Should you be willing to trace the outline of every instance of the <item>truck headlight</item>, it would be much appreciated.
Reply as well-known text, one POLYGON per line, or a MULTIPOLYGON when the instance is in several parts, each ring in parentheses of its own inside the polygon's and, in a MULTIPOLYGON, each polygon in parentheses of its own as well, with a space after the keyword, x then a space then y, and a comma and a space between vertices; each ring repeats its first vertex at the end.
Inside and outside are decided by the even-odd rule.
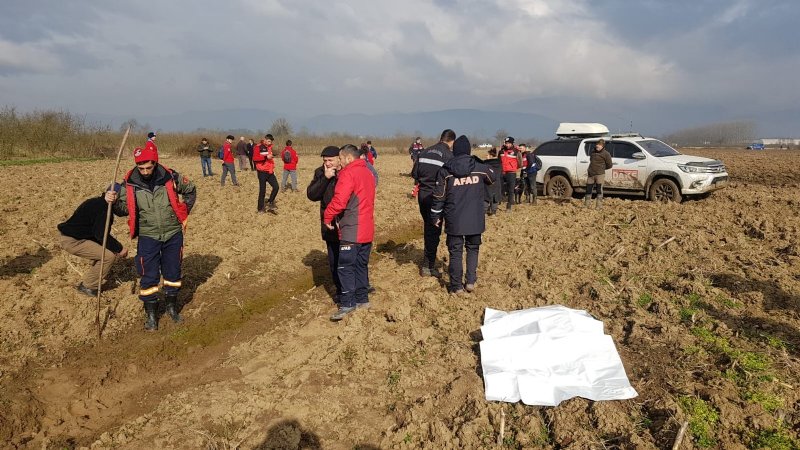
POLYGON ((685 173, 715 173, 719 171, 719 169, 715 167, 702 166, 690 165, 680 165, 679 163, 678 168, 685 173))

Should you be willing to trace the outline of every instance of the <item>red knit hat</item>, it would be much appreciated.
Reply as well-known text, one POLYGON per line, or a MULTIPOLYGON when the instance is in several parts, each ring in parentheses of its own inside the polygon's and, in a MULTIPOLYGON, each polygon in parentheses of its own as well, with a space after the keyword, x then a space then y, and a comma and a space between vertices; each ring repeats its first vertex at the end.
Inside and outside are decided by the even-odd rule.
POLYGON ((158 162, 158 155, 157 151, 151 148, 141 148, 137 147, 134 151, 134 159, 136 164, 145 162, 150 161, 158 162))

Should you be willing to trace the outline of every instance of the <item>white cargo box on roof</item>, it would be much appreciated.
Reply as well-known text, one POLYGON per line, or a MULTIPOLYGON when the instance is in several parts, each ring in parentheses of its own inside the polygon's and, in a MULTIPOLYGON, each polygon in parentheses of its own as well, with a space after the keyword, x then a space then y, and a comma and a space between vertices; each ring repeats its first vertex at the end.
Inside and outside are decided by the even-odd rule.
POLYGON ((596 137, 608 136, 610 134, 609 130, 605 125, 597 123, 560 123, 556 133, 557 136, 565 137, 569 136, 596 137))

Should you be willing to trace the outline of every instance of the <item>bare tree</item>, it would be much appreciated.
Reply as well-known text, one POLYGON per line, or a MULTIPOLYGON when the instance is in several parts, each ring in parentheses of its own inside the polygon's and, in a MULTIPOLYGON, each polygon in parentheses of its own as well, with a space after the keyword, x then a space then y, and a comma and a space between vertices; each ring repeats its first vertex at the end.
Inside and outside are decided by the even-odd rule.
POLYGON ((755 124, 750 121, 738 121, 734 122, 730 122, 711 124, 677 131, 664 136, 665 141, 683 146, 702 145, 715 145, 719 146, 732 145, 741 145, 751 142, 755 136, 755 124))
POLYGON ((494 136, 496 140, 496 141, 501 143, 505 141, 504 140, 509 134, 509 132, 505 129, 498 129, 495 134, 494 136))
POLYGON ((292 135, 292 126, 286 118, 281 117, 274 120, 270 128, 270 132, 275 136, 282 136, 284 137, 292 135))

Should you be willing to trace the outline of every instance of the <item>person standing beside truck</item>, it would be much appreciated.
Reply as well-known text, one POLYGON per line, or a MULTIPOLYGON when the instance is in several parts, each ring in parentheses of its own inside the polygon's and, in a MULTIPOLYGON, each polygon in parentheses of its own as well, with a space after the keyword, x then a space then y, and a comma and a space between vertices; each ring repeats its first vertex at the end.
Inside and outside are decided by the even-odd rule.
POLYGON ((605 177, 605 171, 612 168, 613 164, 610 153, 605 148, 605 139, 600 139, 595 145, 593 150, 589 156, 589 163, 585 197, 584 198, 584 207, 589 207, 593 190, 597 190, 596 201, 596 209, 602 209, 603 193, 602 187, 605 177))

